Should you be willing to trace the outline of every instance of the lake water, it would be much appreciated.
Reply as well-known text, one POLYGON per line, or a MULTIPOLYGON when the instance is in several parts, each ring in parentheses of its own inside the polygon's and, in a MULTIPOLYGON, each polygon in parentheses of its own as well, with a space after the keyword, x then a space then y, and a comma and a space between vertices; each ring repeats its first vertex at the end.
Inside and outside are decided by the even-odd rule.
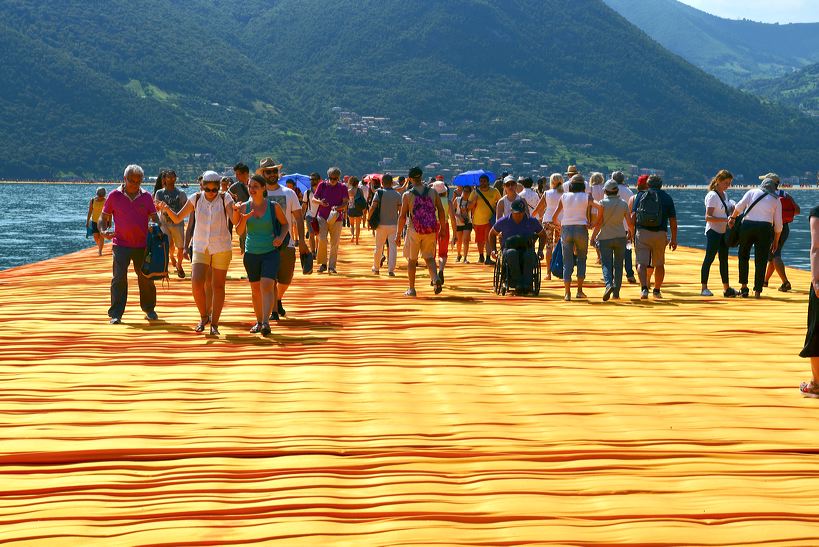
MULTIPOLYGON (((4 198, 8 200, 4 213, 0 218, 0 270, 43 260, 92 246, 94 240, 85 238, 85 221, 89 202, 99 184, 56 184, 0 184, 4 198)), ((669 193, 676 202, 679 226, 679 244, 704 249, 704 198, 706 191, 701 189, 683 190, 670 188, 669 193)), ((807 213, 819 200, 819 190, 797 190, 792 193, 804 212, 791 225, 791 234, 784 251, 784 258, 787 265, 806 269, 810 267, 810 237, 807 213)), ((734 188, 728 195, 738 201, 745 192, 734 188)), ((109 191, 117 185, 105 185, 109 191)), ((192 194, 193 188, 186 191, 192 194)))

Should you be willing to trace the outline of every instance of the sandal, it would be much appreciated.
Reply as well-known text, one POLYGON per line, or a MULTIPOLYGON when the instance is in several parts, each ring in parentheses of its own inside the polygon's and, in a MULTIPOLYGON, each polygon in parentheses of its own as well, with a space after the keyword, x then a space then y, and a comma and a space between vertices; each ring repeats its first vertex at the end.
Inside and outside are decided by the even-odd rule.
POLYGON ((210 320, 209 316, 208 318, 202 319, 200 321, 197 325, 194 330, 198 333, 204 332, 205 328, 205 326, 209 324, 210 320))
POLYGON ((803 396, 813 398, 819 398, 819 384, 812 381, 810 382, 802 382, 800 385, 800 391, 803 396))
POLYGON ((251 333, 255 334, 259 332, 262 328, 262 324, 258 322, 248 331, 251 333))
POLYGON ((407 290, 404 294, 405 296, 410 297, 416 297, 417 295, 415 289, 407 289, 407 290))
POLYGON ((210 328, 210 335, 212 336, 216 336, 220 335, 218 328, 219 327, 215 325, 211 325, 210 328))
POLYGON ((260 330, 259 331, 262 335, 263 336, 267 336, 271 334, 271 329, 268 323, 263 323, 260 330))

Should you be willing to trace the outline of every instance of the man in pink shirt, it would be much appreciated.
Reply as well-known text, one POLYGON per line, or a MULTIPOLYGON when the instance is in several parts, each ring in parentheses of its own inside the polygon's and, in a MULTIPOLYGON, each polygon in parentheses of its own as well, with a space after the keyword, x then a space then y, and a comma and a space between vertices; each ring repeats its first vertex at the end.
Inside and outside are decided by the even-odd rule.
POLYGON ((131 261, 137 275, 140 298, 140 305, 148 320, 158 320, 157 314, 154 310, 156 303, 156 292, 154 280, 144 277, 141 270, 145 255, 149 221, 159 222, 158 216, 151 194, 141 189, 144 173, 143 169, 137 165, 128 165, 124 173, 124 182, 119 188, 109 193, 104 205, 100 223, 101 232, 111 235, 110 229, 112 218, 114 222, 113 237, 113 278, 111 284, 111 306, 108 312, 111 324, 120 324, 127 302, 127 272, 131 261))

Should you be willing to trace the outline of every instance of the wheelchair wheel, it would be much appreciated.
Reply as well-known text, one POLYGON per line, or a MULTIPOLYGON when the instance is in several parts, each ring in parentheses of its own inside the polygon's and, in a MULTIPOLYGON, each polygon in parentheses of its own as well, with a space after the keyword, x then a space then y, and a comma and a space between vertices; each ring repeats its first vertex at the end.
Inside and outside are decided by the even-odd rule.
POLYGON ((537 260, 535 266, 533 274, 533 286, 531 292, 532 296, 538 296, 540 291, 541 285, 541 265, 540 260, 537 260))
POLYGON ((496 260, 494 274, 494 287, 496 294, 503 296, 508 292, 508 285, 509 279, 505 262, 501 253, 496 260))
POLYGON ((502 278, 501 280, 502 264, 502 258, 503 257, 499 256, 496 261, 494 266, 493 285, 494 290, 496 294, 501 295, 501 286, 502 278))

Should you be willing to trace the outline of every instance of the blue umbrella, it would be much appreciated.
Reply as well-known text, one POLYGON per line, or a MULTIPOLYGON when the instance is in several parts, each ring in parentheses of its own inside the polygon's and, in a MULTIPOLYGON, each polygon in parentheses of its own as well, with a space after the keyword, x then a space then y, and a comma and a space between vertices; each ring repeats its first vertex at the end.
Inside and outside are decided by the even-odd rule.
POLYGON ((454 185, 459 186, 479 186, 479 179, 483 174, 489 177, 490 184, 494 182, 497 178, 495 174, 489 171, 483 170, 477 170, 473 171, 467 171, 456 176, 453 180, 454 185))
POLYGON ((283 177, 279 180, 279 184, 286 185, 288 180, 293 180, 296 184, 299 189, 303 192, 309 191, 311 187, 310 178, 309 176, 296 173, 290 174, 283 177))

